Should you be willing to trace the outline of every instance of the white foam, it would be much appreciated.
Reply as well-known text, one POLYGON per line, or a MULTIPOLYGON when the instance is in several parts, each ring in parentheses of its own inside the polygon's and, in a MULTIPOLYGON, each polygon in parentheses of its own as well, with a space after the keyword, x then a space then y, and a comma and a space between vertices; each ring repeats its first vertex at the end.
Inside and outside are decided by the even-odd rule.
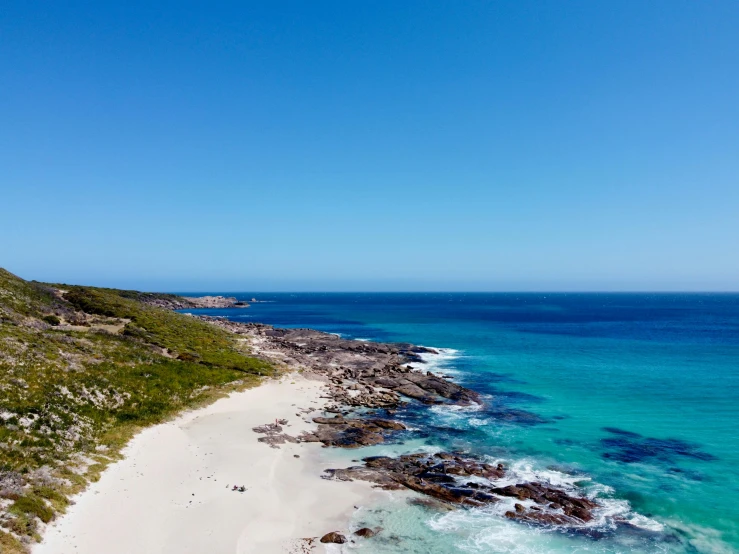
POLYGON ((689 524, 679 520, 668 519, 665 523, 670 527, 678 530, 691 537, 689 540, 690 545, 698 552, 702 554, 736 554, 736 550, 726 543, 721 538, 721 532, 715 529, 705 527, 695 524, 689 524))
POLYGON ((429 371, 435 374, 457 375, 461 373, 454 367, 450 364, 452 360, 457 359, 461 357, 460 351, 455 349, 449 348, 425 347, 432 348, 437 353, 423 352, 417 354, 422 361, 409 364, 413 369, 421 371, 429 371))
MULTIPOLYGON (((664 525, 643 515, 633 512, 628 501, 609 497, 614 492, 611 487, 598 483, 594 483, 590 477, 581 475, 573 475, 553 469, 537 467, 536 462, 527 458, 506 464, 504 460, 488 458, 489 463, 502 463, 509 466, 503 478, 488 480, 481 478, 465 478, 466 481, 485 481, 496 487, 503 487, 520 483, 537 482, 561 489, 572 495, 584 495, 596 501, 600 506, 592 511, 594 518, 589 522, 568 525, 575 528, 614 529, 619 521, 626 522, 636 527, 655 532, 664 531, 664 525)), ((487 507, 482 512, 503 517, 506 511, 513 510, 516 502, 525 506, 534 505, 532 501, 523 501, 516 498, 502 497, 500 502, 487 507)), ((553 513, 562 513, 560 509, 553 513)))
POLYGON ((467 418, 467 414, 478 412, 482 410, 482 406, 478 404, 463 405, 447 404, 436 404, 428 409, 435 414, 442 416, 447 416, 453 418, 460 419, 467 418))
MULTIPOLYGON (((524 525, 509 520, 504 517, 505 512, 513 509, 515 502, 527 506, 534 505, 532 501, 504 498, 501 502, 478 509, 453 511, 430 519, 426 524, 435 531, 465 537, 458 544, 460 550, 476 553, 535 554, 546 552, 623 552, 634 550, 625 550, 613 544, 583 543, 569 535, 561 533, 561 527, 534 526, 524 525)), ((614 517, 620 516, 629 507, 626 501, 598 499, 602 506, 594 522, 577 527, 592 527, 602 529, 614 529, 614 517)), ((627 521, 631 524, 653 532, 663 531, 664 525, 639 514, 633 514, 627 521)), ((726 554, 730 551, 720 549, 715 537, 705 537, 704 545, 710 543, 713 549, 699 550, 717 554, 726 554)), ((659 547, 655 550, 664 551, 659 547)))
POLYGON ((636 527, 650 531, 657 532, 663 532, 665 529, 665 525, 655 520, 640 514, 632 512, 624 519, 630 524, 636 527))
POLYGON ((461 535, 468 534, 458 545, 462 551, 478 553, 525 554, 539 554, 549 550, 545 547, 551 542, 548 530, 524 526, 495 516, 487 508, 477 510, 458 510, 434 518, 428 522, 428 526, 436 531, 461 535))

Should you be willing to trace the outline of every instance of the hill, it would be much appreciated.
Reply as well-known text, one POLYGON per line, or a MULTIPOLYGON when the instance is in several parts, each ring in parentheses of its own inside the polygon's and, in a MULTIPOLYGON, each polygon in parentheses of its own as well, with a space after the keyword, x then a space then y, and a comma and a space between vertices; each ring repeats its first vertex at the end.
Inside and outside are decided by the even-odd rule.
POLYGON ((226 330, 165 308, 187 306, 189 301, 176 296, 80 286, 52 285, 26 281, 0 268, 0 552, 26 552, 32 541, 38 539, 44 526, 68 506, 69 497, 97 478, 106 465, 118 459, 120 450, 138 429, 162 421, 185 408, 208 402, 227 391, 257 384, 260 377, 274 371, 266 362, 250 356, 245 342, 226 330))

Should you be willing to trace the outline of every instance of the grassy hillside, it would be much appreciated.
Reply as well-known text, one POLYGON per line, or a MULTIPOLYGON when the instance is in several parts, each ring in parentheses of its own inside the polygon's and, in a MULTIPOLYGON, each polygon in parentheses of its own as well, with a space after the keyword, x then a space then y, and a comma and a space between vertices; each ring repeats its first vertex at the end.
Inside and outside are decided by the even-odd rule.
POLYGON ((43 526, 66 507, 68 497, 99 476, 100 471, 117 457, 117 453, 137 429, 163 420, 180 410, 212 399, 223 391, 256 383, 259 377, 273 371, 265 362, 249 357, 247 347, 230 333, 191 317, 150 305, 169 297, 119 290, 27 282, 0 268, 0 552, 24 552, 43 526))

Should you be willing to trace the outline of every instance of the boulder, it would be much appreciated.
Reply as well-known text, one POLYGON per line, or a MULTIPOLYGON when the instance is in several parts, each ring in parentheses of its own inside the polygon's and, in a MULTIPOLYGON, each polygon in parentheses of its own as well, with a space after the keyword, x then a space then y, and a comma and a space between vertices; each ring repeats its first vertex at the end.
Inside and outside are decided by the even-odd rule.
POLYGON ((380 528, 372 529, 365 527, 354 532, 354 535, 365 538, 370 538, 376 535, 380 532, 380 528))
POLYGON ((347 542, 347 540, 345 536, 337 532, 329 532, 319 539, 321 543, 328 543, 343 544, 347 542))

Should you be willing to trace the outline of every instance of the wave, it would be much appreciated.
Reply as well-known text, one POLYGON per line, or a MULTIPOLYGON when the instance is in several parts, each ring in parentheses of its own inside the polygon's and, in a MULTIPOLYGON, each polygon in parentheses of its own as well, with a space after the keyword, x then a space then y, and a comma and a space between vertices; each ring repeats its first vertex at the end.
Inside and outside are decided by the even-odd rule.
POLYGON ((457 368, 450 364, 454 360, 462 357, 461 351, 450 348, 425 347, 432 348, 436 352, 426 352, 418 353, 418 357, 422 360, 417 362, 413 362, 409 365, 417 370, 429 371, 434 374, 451 375, 455 376, 463 374, 457 368))

